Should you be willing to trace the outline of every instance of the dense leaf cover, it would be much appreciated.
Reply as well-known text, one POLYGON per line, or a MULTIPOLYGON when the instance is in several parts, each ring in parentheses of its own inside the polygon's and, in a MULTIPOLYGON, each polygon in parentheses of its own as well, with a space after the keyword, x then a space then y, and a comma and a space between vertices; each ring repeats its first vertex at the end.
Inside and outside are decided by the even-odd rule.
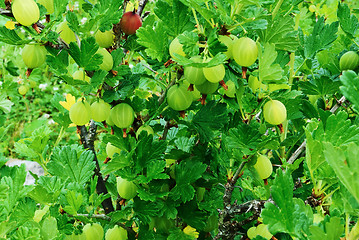
POLYGON ((359 240, 359 79, 358 70, 359 30, 359 3, 354 0, 288 0, 152 0, 26 0, 27 8, 18 8, 25 0, 0 1, 0 40, 2 63, 0 70, 0 239, 167 239, 171 240, 204 239, 289 239, 309 240, 328 239, 359 240), (38 163, 45 172, 41 176, 27 170, 25 165, 10 167, 8 163, 14 157, 38 163), (34 177, 35 184, 26 184, 26 175, 34 177), (119 23, 124 13, 130 18, 119 23))

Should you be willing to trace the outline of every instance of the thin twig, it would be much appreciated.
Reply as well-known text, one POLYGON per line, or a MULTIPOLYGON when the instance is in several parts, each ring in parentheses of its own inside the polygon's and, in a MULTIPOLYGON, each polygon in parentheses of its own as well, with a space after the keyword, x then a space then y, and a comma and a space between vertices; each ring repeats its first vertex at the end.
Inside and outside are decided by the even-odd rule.
POLYGON ((149 0, 143 0, 139 5, 137 12, 138 15, 141 16, 144 9, 148 1, 149 0))
POLYGON ((168 89, 175 84, 176 80, 176 78, 174 78, 167 87, 166 90, 164 90, 158 100, 160 106, 162 104, 164 100, 168 89))
MULTIPOLYGON (((93 120, 91 120, 89 129, 87 130, 85 126, 81 126, 81 132, 80 134, 82 143, 85 149, 88 149, 92 151, 94 155, 94 161, 96 165, 94 172, 94 176, 98 177, 96 188, 97 193, 99 194, 103 193, 104 195, 108 193, 108 191, 106 187, 101 173, 99 164, 94 146, 94 142, 96 137, 96 134, 97 126, 93 120)), ((103 207, 106 214, 107 214, 114 211, 114 208, 112 202, 111 197, 109 197, 102 202, 102 207, 103 207)))

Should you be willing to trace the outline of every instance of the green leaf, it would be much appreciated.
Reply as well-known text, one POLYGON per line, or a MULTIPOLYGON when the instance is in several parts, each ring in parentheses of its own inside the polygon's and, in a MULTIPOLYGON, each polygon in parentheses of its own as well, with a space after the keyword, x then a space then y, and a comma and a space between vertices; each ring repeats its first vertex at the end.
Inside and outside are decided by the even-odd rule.
POLYGON ((10 231, 14 230, 17 226, 16 222, 15 222, 4 221, 0 223, 0 236, 4 236, 10 232, 10 231))
POLYGON ((53 6, 54 4, 54 14, 52 15, 57 16, 62 16, 62 14, 66 11, 66 7, 68 4, 69 0, 52 0, 54 1, 53 6))
POLYGON ((164 61, 168 59, 169 58, 168 45, 168 37, 164 28, 164 23, 158 21, 156 26, 152 26, 148 25, 149 26, 139 28, 136 32, 136 34, 138 37, 138 43, 142 45, 146 48, 145 52, 153 59, 157 59, 159 61, 164 61))
POLYGON ((111 30, 113 26, 113 24, 117 24, 118 23, 121 16, 121 11, 118 11, 118 10, 124 2, 121 0, 100 0, 102 1, 98 1, 94 8, 94 13, 93 13, 96 17, 99 25, 99 29, 104 32, 104 31, 111 30))
POLYGON ((180 164, 176 165, 175 171, 176 179, 176 185, 171 191, 171 197, 175 200, 181 199, 184 203, 185 202, 192 200, 194 196, 195 190, 191 184, 201 177, 206 169, 206 165, 199 162, 194 162, 194 159, 187 161, 182 161, 180 164))
POLYGON ((54 217, 50 216, 46 218, 45 219, 42 224, 41 233, 42 238, 45 240, 49 240, 56 239, 57 236, 58 238, 59 233, 57 225, 57 219, 54 217))
POLYGON ((195 139, 194 137, 190 138, 186 137, 178 137, 174 142, 176 147, 180 150, 184 151, 185 152, 190 153, 191 148, 193 147, 195 143, 195 139))
POLYGON ((259 31, 259 35, 260 39, 264 43, 275 44, 275 48, 279 50, 283 50, 291 52, 295 52, 298 46, 298 40, 295 35, 294 28, 294 18, 289 15, 284 16, 279 16, 273 20, 270 20, 266 29, 261 31, 259 31))
POLYGON ((326 76, 322 76, 319 78, 315 78, 309 81, 300 81, 299 85, 304 94, 311 95, 318 95, 323 96, 332 94, 336 93, 341 85, 340 81, 334 81, 330 78, 326 76))
POLYGON ((193 237, 190 236, 184 233, 184 232, 177 228, 173 228, 170 230, 170 234, 167 239, 168 240, 193 240, 193 237))
POLYGON ((205 227, 208 216, 205 212, 199 210, 198 207, 196 199, 181 205, 178 209, 178 214, 181 219, 186 223, 192 227, 196 229, 204 229, 205 227))
POLYGON ((309 227, 313 222, 313 215, 311 207, 305 204, 301 199, 293 198, 293 188, 294 186, 292 178, 289 171, 285 171, 284 174, 282 169, 278 169, 277 174, 271 189, 271 194, 275 204, 269 202, 265 203, 265 207, 260 214, 263 219, 263 223, 268 225, 269 231, 273 234, 284 232, 289 234, 293 237, 297 237, 300 239, 305 239, 304 235, 309 233, 309 227))
POLYGON ((78 33, 80 29, 80 25, 81 25, 78 20, 77 16, 78 15, 71 11, 68 11, 66 15, 66 20, 69 27, 73 32, 78 33))
POLYGON ((161 0, 162 1, 157 1, 154 10, 154 12, 159 19, 164 23, 164 30, 171 36, 175 37, 180 34, 186 31, 191 31, 193 27, 190 18, 190 13, 187 7, 177 0, 172 1, 172 5, 171 5, 165 1, 161 0))
POLYGON ((276 63, 274 64, 276 58, 278 54, 275 49, 275 45, 273 44, 266 43, 264 47, 264 51, 262 55, 259 58, 259 79, 264 83, 281 83, 281 79, 282 79, 284 72, 280 65, 276 63))
POLYGON ((6 172, 10 175, 9 176, 5 175, 6 176, 2 175, 0 182, 1 189, 7 189, 7 191, 3 193, 6 195, 0 195, 0 199, 3 199, 2 204, 7 213, 8 214, 9 214, 18 202, 21 199, 25 197, 27 193, 31 190, 31 188, 22 186, 24 185, 27 173, 26 172, 26 168, 24 164, 19 167, 12 167, 11 170, 6 172))
POLYGON ((182 56, 175 53, 177 59, 176 59, 178 63, 179 64, 185 67, 186 66, 193 66, 199 68, 210 67, 217 66, 217 65, 225 63, 227 59, 226 55, 220 52, 212 58, 209 62, 197 63, 196 63, 191 60, 187 58, 182 56))
POLYGON ((15 143, 15 151, 19 154, 23 156, 25 156, 30 160, 32 160, 38 162, 41 166, 43 163, 41 158, 44 153, 45 153, 47 148, 47 144, 50 138, 50 134, 52 133, 52 130, 46 125, 43 126, 37 129, 32 132, 31 137, 27 138, 20 139, 19 141, 15 143))
POLYGON ((353 104, 352 108, 358 113, 359 113, 359 77, 354 71, 348 70, 350 71, 344 71, 341 77, 340 76, 340 81, 344 84, 340 88, 341 91, 346 98, 353 104))
POLYGON ((304 56, 307 58, 313 58, 316 53, 321 50, 328 48, 337 38, 337 34, 339 23, 340 22, 334 22, 329 25, 324 23, 325 21, 323 16, 318 19, 314 26, 313 32, 310 36, 304 37, 304 56))
POLYGON ((252 153, 257 151, 257 147, 261 142, 262 141, 260 132, 258 131, 258 127, 256 126, 250 125, 243 123, 239 123, 238 127, 236 128, 231 128, 229 131, 228 135, 224 135, 223 138, 224 143, 226 147, 230 150, 235 150, 243 152, 243 154, 248 155, 252 153))
POLYGON ((211 18, 216 18, 218 14, 214 8, 213 9, 209 9, 204 5, 205 1, 201 0, 180 0, 183 4, 190 8, 196 9, 195 10, 200 14, 201 14, 209 23, 211 18))
POLYGON ((350 143, 346 148, 342 148, 336 147, 332 144, 328 142, 323 142, 325 159, 334 170, 334 171, 341 182, 348 190, 359 203, 359 182, 357 181, 359 176, 359 146, 354 143, 350 143))
POLYGON ((329 222, 325 223, 324 229, 323 229, 318 226, 310 226, 310 229, 311 235, 308 239, 315 240, 322 239, 331 240, 335 240, 340 239, 341 236, 344 230, 344 226, 345 225, 341 224, 341 219, 338 217, 331 217, 329 222))
MULTIPOLYGON (((152 135, 147 135, 146 137, 142 137, 138 143, 137 142, 136 151, 136 158, 134 159, 136 168, 140 171, 141 169, 146 167, 149 168, 152 161, 159 161, 164 158, 163 157, 165 151, 167 147, 167 143, 164 141, 153 141, 153 139, 152 135)), ((156 167, 153 169, 154 172, 159 171, 155 169, 161 166, 160 164, 155 164, 156 167)))
POLYGON ((79 193, 70 190, 69 192, 68 190, 65 196, 68 204, 64 208, 64 210, 70 214, 75 215, 77 214, 77 212, 80 208, 83 202, 83 197, 81 193, 79 193))
POLYGON ((159 201, 155 202, 149 202, 141 200, 138 198, 134 198, 133 200, 134 202, 133 209, 135 213, 135 216, 139 218, 141 221, 146 222, 151 222, 151 217, 154 217, 158 215, 159 207, 159 201))
POLYGON ((350 10, 347 4, 343 3, 339 3, 338 7, 338 11, 337 14, 342 30, 346 33, 352 38, 354 38, 356 34, 356 32, 359 26, 358 18, 354 15, 352 15, 350 14, 350 10))
POLYGON ((6 114, 10 113, 11 109, 11 107, 15 104, 13 103, 9 100, 7 99, 3 99, 1 100, 0 101, 0 110, 1 110, 6 114))
POLYGON ((142 183, 147 183, 153 180, 154 179, 169 179, 169 175, 164 172, 166 166, 166 162, 162 160, 156 159, 157 160, 150 161, 147 167, 146 175, 140 175, 138 178, 141 184, 142 183))
POLYGON ((94 155, 91 151, 87 150, 81 153, 81 154, 78 158, 78 152, 70 147, 66 146, 61 148, 55 148, 48 164, 48 171, 54 176, 58 176, 65 181, 68 177, 74 182, 79 183, 77 184, 83 185, 90 179, 93 174, 93 170, 95 169, 95 162, 93 161, 94 155))
POLYGON ((79 48, 77 44, 73 42, 70 43, 68 51, 71 56, 79 66, 84 68, 86 70, 90 71, 97 70, 102 62, 103 57, 102 56, 102 55, 96 53, 99 47, 94 38, 92 37, 88 37, 90 38, 83 39, 81 42, 81 47, 79 48))
POLYGON ((346 146, 353 142, 359 145, 359 128, 357 125, 353 125, 348 118, 348 114, 342 111, 335 115, 333 114, 326 119, 322 117, 320 122, 316 120, 308 124, 305 129, 307 142, 306 153, 306 161, 309 170, 317 180, 324 179, 329 180, 332 182, 336 182, 337 180, 334 173, 333 168, 329 166, 325 159, 324 148, 322 142, 329 142, 335 146, 346 146))
POLYGON ((15 30, 11 30, 6 28, 5 26, 1 26, 0 29, 0 41, 8 44, 15 45, 22 45, 31 42, 31 40, 24 40, 20 38, 17 34, 15 30))
POLYGON ((199 53, 199 46, 197 45, 199 38, 197 33, 185 31, 182 35, 181 33, 178 37, 179 42, 183 45, 183 50, 186 54, 188 56, 198 55, 199 53))
POLYGON ((210 101, 197 112, 193 118, 192 123, 194 127, 198 132, 202 141, 210 141, 214 135, 213 131, 222 128, 227 121, 227 111, 226 104, 218 103, 214 101, 210 101))
POLYGON ((36 211, 36 202, 33 200, 28 198, 24 198, 26 199, 23 199, 19 202, 14 211, 10 216, 10 221, 15 221, 20 225, 24 224, 24 223, 33 219, 35 211, 36 211))

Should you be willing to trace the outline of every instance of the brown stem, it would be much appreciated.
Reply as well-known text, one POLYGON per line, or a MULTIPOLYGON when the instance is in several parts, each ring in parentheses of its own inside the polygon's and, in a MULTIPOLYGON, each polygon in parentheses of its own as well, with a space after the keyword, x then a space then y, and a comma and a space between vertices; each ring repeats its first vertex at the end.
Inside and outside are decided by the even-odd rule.
MULTIPOLYGON (((96 188, 97 193, 99 194, 103 193, 105 196, 108 192, 108 191, 106 187, 101 173, 99 164, 94 146, 94 143, 96 135, 97 126, 94 121, 91 120, 89 129, 87 131, 85 126, 81 126, 81 138, 84 148, 92 151, 94 155, 94 161, 96 165, 94 172, 94 176, 98 177, 96 188)), ((102 202, 102 207, 103 207, 106 214, 107 214, 114 211, 114 206, 113 208, 111 197, 109 197, 102 202)))
POLYGON ((148 1, 149 0, 142 0, 142 1, 139 5, 138 10, 137 8, 137 13, 140 17, 141 16, 144 9, 148 1))

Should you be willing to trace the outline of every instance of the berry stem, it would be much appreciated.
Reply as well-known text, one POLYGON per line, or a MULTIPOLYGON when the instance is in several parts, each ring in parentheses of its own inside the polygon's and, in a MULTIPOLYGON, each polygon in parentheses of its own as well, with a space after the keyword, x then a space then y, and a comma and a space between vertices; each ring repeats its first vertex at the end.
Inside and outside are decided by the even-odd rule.
POLYGON ((246 77, 247 67, 242 67, 242 78, 245 79, 246 79, 246 77))
POLYGON ((224 81, 225 80, 222 80, 218 83, 226 90, 228 90, 228 87, 224 81))

